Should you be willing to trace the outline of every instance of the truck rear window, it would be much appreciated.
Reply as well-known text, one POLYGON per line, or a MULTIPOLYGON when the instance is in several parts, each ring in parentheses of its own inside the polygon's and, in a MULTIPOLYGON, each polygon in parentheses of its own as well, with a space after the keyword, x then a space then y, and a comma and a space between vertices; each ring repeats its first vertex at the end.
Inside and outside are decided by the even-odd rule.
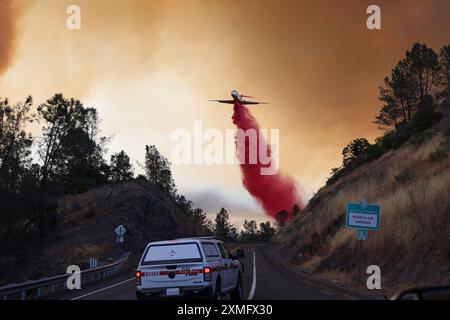
POLYGON ((143 259, 142 264, 146 265, 153 264, 171 264, 180 263, 195 262, 199 262, 203 260, 197 243, 172 243, 174 244, 169 244, 153 245, 149 246, 145 254, 143 259))
POLYGON ((204 252, 207 257, 219 257, 219 253, 214 243, 202 243, 202 245, 204 252))

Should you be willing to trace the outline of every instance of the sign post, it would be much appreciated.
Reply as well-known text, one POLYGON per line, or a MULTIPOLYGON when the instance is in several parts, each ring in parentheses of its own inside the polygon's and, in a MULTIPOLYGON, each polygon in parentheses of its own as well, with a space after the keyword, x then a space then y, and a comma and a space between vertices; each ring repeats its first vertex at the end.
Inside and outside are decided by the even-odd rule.
POLYGON ((368 233, 367 229, 358 229, 358 240, 367 240, 367 237, 368 233))
POLYGON ((120 252, 122 255, 123 251, 124 235, 126 232, 126 230, 124 226, 123 225, 119 225, 119 226, 115 228, 116 238, 116 242, 118 243, 120 252))
POLYGON ((362 246, 362 241, 367 240, 368 236, 368 230, 379 230, 380 226, 380 206, 375 204, 369 204, 367 200, 364 200, 359 203, 348 203, 347 208, 346 227, 348 228, 357 229, 358 243, 357 256, 358 270, 358 274, 362 274, 363 257, 362 246))

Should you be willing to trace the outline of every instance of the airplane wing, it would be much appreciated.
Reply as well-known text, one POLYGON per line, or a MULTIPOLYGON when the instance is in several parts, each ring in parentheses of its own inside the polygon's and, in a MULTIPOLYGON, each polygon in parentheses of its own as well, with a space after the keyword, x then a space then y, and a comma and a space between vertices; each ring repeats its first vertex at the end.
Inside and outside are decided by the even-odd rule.
POLYGON ((227 104, 233 104, 236 102, 233 100, 209 100, 209 101, 222 103, 227 104))
POLYGON ((249 101, 243 100, 241 103, 244 105, 250 105, 265 104, 269 104, 266 102, 261 102, 253 101, 249 101))

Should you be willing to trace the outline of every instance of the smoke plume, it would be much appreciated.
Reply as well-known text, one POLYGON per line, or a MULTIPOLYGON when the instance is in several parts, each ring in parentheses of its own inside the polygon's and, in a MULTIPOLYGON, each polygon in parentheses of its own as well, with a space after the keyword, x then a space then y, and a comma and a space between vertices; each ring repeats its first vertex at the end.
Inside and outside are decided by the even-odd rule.
MULTIPOLYGON (((291 211, 294 205, 298 205, 302 209, 304 205, 295 182, 290 178, 277 173, 273 175, 261 175, 261 169, 270 165, 263 164, 259 156, 255 164, 251 164, 249 160, 249 143, 248 139, 241 140, 236 137, 237 143, 236 144, 238 156, 246 161, 241 161, 241 168, 243 184, 248 191, 262 206, 266 213, 275 219, 278 212, 285 210, 288 212, 287 220, 291 218, 291 211), (241 143, 245 143, 245 148, 238 147, 241 143), (245 150, 245 156, 238 153, 245 150)), ((250 129, 260 132, 259 126, 256 120, 245 106, 238 102, 234 103, 234 113, 232 119, 237 128, 246 131, 250 129)), ((271 155, 271 149, 265 138, 257 134, 256 136, 258 149, 262 148, 267 151, 267 156, 271 158, 271 161, 274 161, 271 155)))
POLYGON ((21 16, 23 12, 26 4, 22 1, 6 0, 1 0, 0 3, 0 77, 6 71, 12 62, 15 54, 16 45, 17 29, 17 19, 21 16))

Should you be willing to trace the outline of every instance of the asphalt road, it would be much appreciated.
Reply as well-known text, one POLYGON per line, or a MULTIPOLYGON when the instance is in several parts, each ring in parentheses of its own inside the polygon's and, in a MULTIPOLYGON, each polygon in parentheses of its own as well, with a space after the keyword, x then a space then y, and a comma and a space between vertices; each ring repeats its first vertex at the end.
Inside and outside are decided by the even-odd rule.
MULTIPOLYGON (((271 300, 275 299, 290 300, 305 300, 356 299, 367 298, 330 284, 319 282, 304 275, 300 274, 285 266, 272 260, 264 254, 264 246, 257 244, 246 244, 241 246, 245 251, 244 274, 243 280, 244 292, 244 298, 251 300, 271 300)), ((135 282, 133 273, 120 274, 101 282, 90 285, 80 290, 67 292, 51 298, 55 299, 72 300, 135 300, 135 282)))

